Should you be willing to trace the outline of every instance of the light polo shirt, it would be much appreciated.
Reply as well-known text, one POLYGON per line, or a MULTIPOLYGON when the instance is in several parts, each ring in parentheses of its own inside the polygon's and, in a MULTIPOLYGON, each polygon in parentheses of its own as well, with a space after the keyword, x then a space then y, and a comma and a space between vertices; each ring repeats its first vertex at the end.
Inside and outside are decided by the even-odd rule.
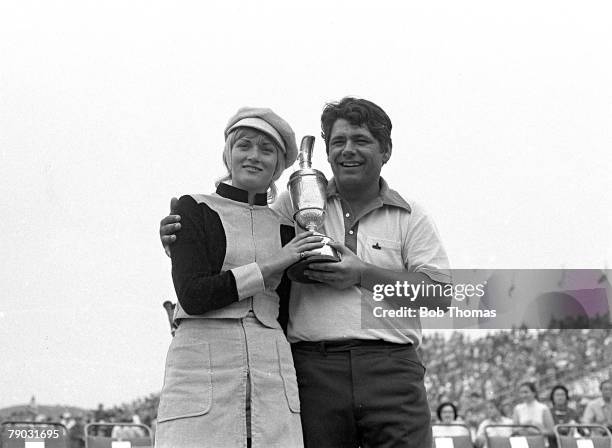
POLYGON ((605 402, 601 396, 588 403, 585 409, 582 421, 586 424, 590 423, 611 426, 612 424, 612 402, 605 402))
MULTIPOLYGON (((339 195, 333 178, 329 183, 327 191, 326 213, 323 232, 334 240, 342 242, 362 260, 380 267, 392 270, 423 273, 436 282, 451 283, 449 262, 432 219, 417 203, 406 201, 381 178, 379 196, 358 216, 352 216, 349 206, 339 195)), ((376 325, 362 325, 362 314, 371 316, 374 307, 381 302, 372 301, 372 292, 357 286, 339 290, 323 284, 305 284, 293 282, 290 295, 288 336, 289 342, 310 341, 324 341, 350 339, 383 340, 398 343, 411 343, 417 346, 421 341, 421 326, 419 318, 395 317, 376 317, 376 325)), ((272 207, 284 216, 293 220, 293 210, 288 192, 284 192, 272 207)), ((296 226, 296 232, 304 231, 296 226)))

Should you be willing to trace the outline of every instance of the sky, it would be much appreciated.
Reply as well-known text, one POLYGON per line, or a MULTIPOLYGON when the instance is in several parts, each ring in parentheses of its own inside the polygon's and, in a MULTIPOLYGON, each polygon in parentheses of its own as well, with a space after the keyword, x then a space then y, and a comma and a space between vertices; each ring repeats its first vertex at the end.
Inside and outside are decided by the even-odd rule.
MULTIPOLYGON (((454 268, 610 268, 612 264, 612 18, 610 2, 538 1, 494 2, 490 1, 374 2, 368 0, 223 2, 75 1, 8 1, 0 3, 0 169, 2 231, 0 268, 0 407, 29 402, 33 394, 39 403, 93 407, 128 402, 161 389, 165 357, 171 337, 162 301, 175 299, 169 264, 158 239, 159 221, 168 213, 170 197, 212 191, 214 180, 222 176, 223 129, 229 117, 242 105, 270 107, 291 123, 299 140, 303 135, 316 135, 314 165, 330 177, 318 121, 324 104, 351 95, 370 99, 384 108, 393 121, 393 155, 382 173, 393 189, 425 206, 435 220, 454 268)), ((284 190, 291 167, 277 184, 284 190)))

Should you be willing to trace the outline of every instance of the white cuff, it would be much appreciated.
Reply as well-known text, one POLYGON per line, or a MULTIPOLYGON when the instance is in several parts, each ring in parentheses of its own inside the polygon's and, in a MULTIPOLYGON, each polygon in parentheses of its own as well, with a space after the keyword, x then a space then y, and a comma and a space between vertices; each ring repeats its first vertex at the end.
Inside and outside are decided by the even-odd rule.
POLYGON ((231 270, 235 278, 239 300, 242 300, 264 291, 265 287, 263 276, 257 263, 254 262, 249 264, 232 269, 231 270))

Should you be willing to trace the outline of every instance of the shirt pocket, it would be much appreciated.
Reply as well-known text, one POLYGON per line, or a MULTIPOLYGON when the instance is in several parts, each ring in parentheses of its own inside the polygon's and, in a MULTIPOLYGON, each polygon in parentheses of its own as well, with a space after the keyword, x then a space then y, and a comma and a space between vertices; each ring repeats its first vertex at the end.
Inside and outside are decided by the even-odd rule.
POLYGON ((212 368, 209 343, 205 342, 190 343, 179 339, 175 337, 167 355, 164 383, 160 399, 158 414, 158 422, 203 415, 210 411, 212 404, 212 368))
POLYGON ((297 380, 293 360, 289 343, 283 339, 277 339, 276 342, 280 374, 282 378, 285 394, 289 408, 294 413, 300 413, 300 408, 299 395, 298 391, 297 380))
POLYGON ((398 270, 404 269, 404 265, 402 255, 402 247, 400 242, 392 240, 380 238, 375 236, 364 235, 364 239, 365 247, 361 248, 362 255, 362 259, 367 262, 385 269, 398 270))

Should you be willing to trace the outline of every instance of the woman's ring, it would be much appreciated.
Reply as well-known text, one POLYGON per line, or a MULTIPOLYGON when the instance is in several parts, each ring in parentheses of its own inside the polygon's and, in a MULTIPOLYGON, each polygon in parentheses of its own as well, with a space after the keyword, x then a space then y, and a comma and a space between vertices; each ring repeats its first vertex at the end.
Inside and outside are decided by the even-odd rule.
POLYGON ((300 252, 299 257, 300 255, 300 259, 306 258, 304 257, 306 256, 304 252, 300 252))

